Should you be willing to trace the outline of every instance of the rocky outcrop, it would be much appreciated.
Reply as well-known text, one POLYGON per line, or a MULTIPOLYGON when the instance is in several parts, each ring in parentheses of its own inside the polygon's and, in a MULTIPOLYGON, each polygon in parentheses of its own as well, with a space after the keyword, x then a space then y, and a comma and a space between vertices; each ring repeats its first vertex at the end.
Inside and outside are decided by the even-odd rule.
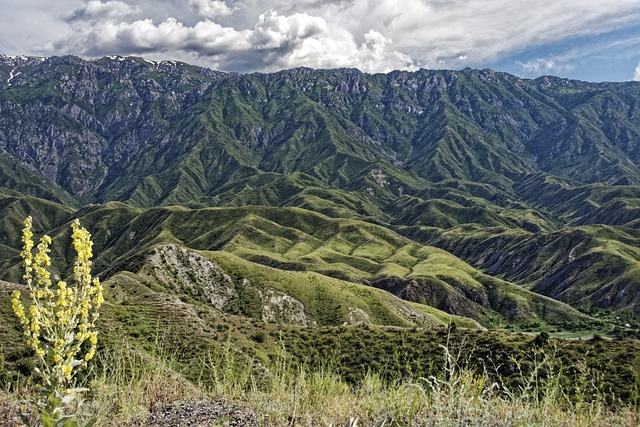
POLYGON ((265 322, 295 324, 307 326, 308 322, 303 303, 288 294, 268 288, 259 288, 246 279, 234 280, 215 263, 202 256, 197 252, 175 244, 164 244, 155 247, 147 253, 141 272, 156 283, 178 294, 186 294, 210 305, 217 309, 229 312, 250 315, 259 313, 247 313, 238 310, 238 305, 247 305, 247 299, 254 295, 259 298, 260 310, 259 317, 265 322))
POLYGON ((262 300, 262 320, 269 323, 281 323, 296 324, 304 326, 308 326, 308 320, 304 311, 304 307, 303 303, 287 294, 267 288, 260 292, 262 300))
POLYGON ((147 256, 148 263, 145 267, 146 272, 163 285, 173 290, 195 296, 220 310, 224 309, 237 294, 231 277, 221 270, 219 266, 195 252, 174 244, 168 244, 155 247, 147 256))

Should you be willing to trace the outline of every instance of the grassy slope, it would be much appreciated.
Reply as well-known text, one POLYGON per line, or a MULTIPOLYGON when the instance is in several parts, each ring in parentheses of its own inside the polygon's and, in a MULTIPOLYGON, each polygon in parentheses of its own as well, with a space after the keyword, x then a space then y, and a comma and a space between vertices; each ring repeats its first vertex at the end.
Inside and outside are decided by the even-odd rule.
MULTIPOLYGON (((224 390, 238 396, 257 385, 249 380, 244 383, 241 374, 251 372, 246 366, 253 366, 258 388, 264 386, 265 367, 272 369, 272 375, 276 375, 282 345, 286 347, 285 363, 295 367, 323 367, 353 385, 374 374, 392 382, 444 374, 445 360, 442 344, 455 356, 456 369, 468 368, 480 374, 487 373, 513 391, 523 384, 532 369, 546 357, 551 365, 544 366, 556 370, 562 365, 561 387, 570 395, 584 392, 583 387, 591 385, 594 394, 579 394, 577 398, 616 404, 616 398, 631 405, 637 399, 638 357, 638 341, 580 340, 553 340, 547 344, 531 335, 486 331, 481 333, 461 328, 405 328, 374 326, 339 326, 308 328, 271 324, 221 312, 184 296, 179 297, 145 282, 137 274, 122 272, 105 282, 107 301, 103 307, 99 323, 100 343, 97 374, 103 369, 118 370, 118 374, 137 378, 138 370, 145 371, 148 363, 161 363, 188 379, 205 387, 214 387, 224 380, 233 381, 236 387, 224 390), (99 363, 114 363, 113 354, 124 355, 124 364, 103 366, 99 363)), ((0 281, 0 316, 8 321, 0 323, 0 333, 4 363, 0 368, 0 381, 14 381, 20 374, 27 375, 31 368, 30 353, 25 349, 16 320, 11 314, 9 293, 17 286, 0 281)), ((231 262, 245 262, 231 256, 231 262)))
MULTIPOLYGON (((640 298, 634 290, 637 285, 637 273, 640 266, 640 254, 637 249, 640 235, 636 229, 625 227, 601 225, 567 227, 559 231, 535 234, 496 228, 489 230, 478 227, 456 227, 434 237, 430 242, 457 254, 493 276, 499 276, 526 286, 535 291, 569 303, 577 307, 596 307, 640 312, 640 298)), ((410 230, 414 236, 420 235, 418 230, 410 230)))
MULTIPOLYGON (((311 271, 353 282, 377 284, 385 278, 412 283, 411 292, 403 292, 406 288, 396 290, 396 294, 413 301, 426 303, 454 314, 473 318, 487 325, 505 325, 508 321, 521 324, 579 322, 589 320, 571 308, 525 291, 510 283, 483 274, 446 252, 436 248, 419 245, 383 227, 361 221, 331 218, 298 208, 278 208, 260 207, 189 209, 177 206, 142 210, 114 202, 86 207, 75 214, 93 233, 96 254, 95 267, 98 271, 113 273, 141 251, 160 243, 175 243, 185 247, 203 251, 215 250, 230 253, 246 260, 276 268, 269 271, 282 277, 269 280, 274 288, 283 287, 278 281, 284 279, 282 270, 292 270, 287 274, 299 277, 289 282, 306 283, 314 276, 302 271, 311 271)), ((9 242, 15 255, 7 260, 15 265, 5 270, 4 277, 13 280, 18 279, 17 235, 9 242)), ((46 231, 57 241, 68 238, 68 226, 62 225, 46 231)), ((304 298, 306 291, 288 289, 286 293, 300 294, 304 305, 320 297, 304 298)), ((72 254, 63 251, 54 245, 53 259, 64 259, 72 254)), ((69 272, 61 264, 53 266, 62 278, 69 272)), ((388 313, 382 323, 403 324, 388 313)), ((329 315, 309 305, 312 317, 329 315)), ((353 286, 341 281, 329 294, 335 293, 335 289, 348 289, 353 286)), ((369 306, 368 312, 379 310, 370 302, 354 306, 369 306)), ((351 297, 336 295, 329 299, 351 301, 351 297)), ((349 310, 347 304, 341 310, 349 310)))

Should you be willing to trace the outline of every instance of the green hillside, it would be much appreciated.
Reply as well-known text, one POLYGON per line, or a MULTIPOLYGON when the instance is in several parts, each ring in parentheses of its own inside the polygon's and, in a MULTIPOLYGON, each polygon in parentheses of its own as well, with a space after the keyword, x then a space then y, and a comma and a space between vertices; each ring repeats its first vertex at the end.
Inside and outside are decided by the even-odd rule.
POLYGON ((640 83, 589 83, 549 77, 530 80, 488 70, 423 70, 368 74, 353 69, 317 70, 302 68, 267 74, 223 73, 174 61, 155 62, 135 57, 107 57, 90 61, 75 57, 32 58, 0 56, 0 424, 13 419, 21 400, 31 392, 27 380, 35 363, 11 308, 11 292, 22 288, 22 220, 31 215, 36 239, 46 233, 53 238, 51 277, 63 281, 74 275, 70 224, 76 219, 92 233, 94 274, 104 283, 105 300, 98 323, 100 340, 95 368, 80 379, 95 391, 88 398, 103 425, 145 425, 145 418, 181 400, 224 398, 250 405, 263 415, 260 425, 319 425, 337 410, 344 419, 355 409, 369 422, 387 417, 412 426, 419 416, 437 426, 453 419, 468 424, 483 417, 483 426, 506 422, 504 414, 519 414, 523 425, 638 425, 640 312, 640 90, 640 83))
MULTIPOLYGON (((92 229, 96 253, 95 268, 105 279, 124 270, 139 273, 139 264, 145 264, 145 253, 160 244, 174 243, 174 248, 187 248, 200 251, 216 251, 224 262, 232 262, 222 254, 232 254, 239 258, 224 270, 249 280, 260 288, 268 287, 285 293, 301 301, 305 312, 319 318, 328 314, 312 307, 320 292, 330 311, 331 302, 353 301, 350 306, 342 306, 340 312, 329 314, 335 319, 328 324, 339 324, 348 318, 349 309, 362 309, 375 323, 404 325, 413 323, 387 307, 384 313, 374 314, 380 305, 387 306, 385 294, 373 289, 379 287, 407 300, 423 303, 455 315, 469 317, 486 326, 540 323, 559 325, 593 321, 570 307, 527 291, 513 284, 484 274, 443 250, 418 244, 383 227, 358 220, 337 219, 297 208, 280 208, 258 207, 188 209, 180 207, 155 208, 150 210, 134 209, 122 204, 112 203, 106 205, 89 207, 69 215, 92 229), (355 301, 351 295, 357 287, 378 302, 355 301)), ((5 268, 4 280, 19 281, 18 236, 13 238, 13 266, 5 268)), ((64 224, 46 231, 60 242, 68 238, 68 226, 64 224)), ((409 305, 402 303, 403 310, 419 315, 409 305)), ((63 277, 69 273, 60 267, 59 274, 63 277)), ((62 260, 69 255, 53 252, 62 260)))
MULTIPOLYGON (((178 63, 152 63, 139 58, 84 60, 73 57, 16 60, 2 56, 2 69, 16 68, 22 74, 11 86, 0 86, 2 166, 0 184, 14 192, 49 200, 74 209, 92 225, 98 216, 116 216, 98 223, 95 235, 104 251, 96 264, 103 270, 153 244, 176 243, 200 250, 223 250, 248 260, 281 269, 313 271, 349 281, 373 283, 392 278, 384 287, 452 312, 489 320, 502 304, 487 291, 489 285, 503 287, 509 282, 588 311, 591 307, 639 312, 636 239, 640 177, 638 173, 640 121, 633 113, 640 90, 636 83, 596 84, 546 77, 531 81, 487 70, 393 72, 368 76, 355 70, 287 70, 272 74, 226 74, 178 63), (225 212, 220 219, 210 220, 207 207, 253 207, 225 212), (318 225, 309 229, 277 221, 274 216, 318 225), (446 249, 448 256, 432 257, 424 245, 446 249), (291 208, 299 208, 329 216, 321 220, 291 208), (438 259, 427 273, 421 267, 425 259, 438 259), (450 265, 455 273, 444 273, 438 263, 450 265), (461 271, 474 267, 473 273, 457 278, 461 271), (196 231, 184 233, 182 220, 196 231), (472 265, 462 267, 452 255, 472 265)), ((7 211, 2 277, 16 279, 16 211, 7 211)), ((50 219, 42 219, 43 230, 56 228, 50 219)))

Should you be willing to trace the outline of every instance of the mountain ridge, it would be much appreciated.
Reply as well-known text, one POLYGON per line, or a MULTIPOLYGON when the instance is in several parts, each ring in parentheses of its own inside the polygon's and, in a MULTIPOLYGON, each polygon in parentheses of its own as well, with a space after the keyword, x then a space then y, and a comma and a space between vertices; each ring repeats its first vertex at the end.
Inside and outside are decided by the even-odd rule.
MULTIPOLYGON (((375 160, 414 172, 433 183, 449 178, 487 182, 502 189, 512 178, 536 172, 553 173, 567 166, 550 150, 540 151, 549 145, 543 137, 566 140, 572 154, 592 154, 598 163, 608 162, 607 180, 614 182, 626 179, 638 185, 640 179, 637 170, 628 171, 624 163, 635 164, 640 154, 637 148, 629 145, 630 136, 640 134, 631 95, 638 95, 640 86, 629 83, 597 84, 549 78, 526 80, 488 70, 394 72, 370 75, 353 70, 326 70, 294 69, 271 74, 228 74, 175 63, 151 63, 137 57, 86 61, 73 57, 57 57, 28 61, 3 91, 4 115, 11 114, 13 96, 27 106, 31 96, 49 95, 48 104, 65 136, 66 158, 74 154, 68 136, 82 137, 88 150, 102 159, 94 165, 85 165, 93 188, 79 188, 78 178, 56 177, 58 165, 46 157, 56 157, 56 135, 48 135, 50 149, 34 157, 5 142, 4 148, 13 159, 30 166, 77 198, 97 192, 92 201, 100 201, 101 193, 109 194, 109 181, 128 177, 127 160, 147 171, 149 152, 137 160, 136 150, 144 148, 153 152, 155 170, 162 169, 163 157, 178 160, 195 147, 201 156, 213 154, 211 144, 201 149, 196 141, 212 137, 228 161, 238 162, 238 166, 282 173, 308 170, 304 158, 316 158, 328 149, 348 157, 339 161, 369 163, 375 160), (593 116, 611 114, 610 135, 599 135, 597 143, 579 136, 588 131, 603 133, 602 129, 588 129, 585 119, 593 116), (124 71, 129 87, 117 87, 111 80, 124 71), (605 111, 602 104, 624 106, 627 111, 605 111), (300 152, 300 138, 306 139, 305 147, 313 147, 314 152, 300 152), (188 135, 178 135, 166 127, 170 124, 188 135), (287 109, 274 110, 286 99, 287 109), (284 151, 300 156, 287 160, 284 151), (348 118, 337 116, 333 112, 349 114, 348 118), (75 75, 63 71, 76 68, 75 75), (596 105, 582 105, 595 99, 596 105), (167 146, 168 137, 176 140, 167 146), (26 84, 32 91, 21 90, 26 84)), ((216 182, 209 177, 172 173, 173 179, 191 179, 201 193, 216 182)), ((579 184, 603 181, 582 168, 565 177, 579 184)), ((316 168, 312 172, 327 183, 342 182, 316 168)), ((6 122, 4 140, 10 140, 6 133, 13 127, 6 122)), ((80 165, 68 164, 76 168, 82 177, 80 165)), ((21 116, 29 116, 28 107, 21 116)))
MULTIPOLYGON (((505 280, 582 308, 598 307, 640 312, 637 239, 640 192, 640 118, 635 114, 640 95, 639 83, 590 83, 545 76, 531 81, 491 70, 425 71, 366 74, 354 69, 320 70, 300 68, 269 74, 224 73, 173 61, 156 62, 134 57, 106 57, 89 61, 74 57, 31 58, 0 56, 0 185, 16 191, 78 209, 95 203, 97 211, 115 201, 130 205, 120 215, 141 218, 137 234, 162 222, 160 206, 188 209, 215 207, 270 206, 284 216, 297 207, 343 221, 362 220, 395 231, 421 245, 433 245, 453 253, 495 280, 505 280), (575 239, 577 244, 538 253, 547 243, 575 239)), ((255 253, 252 260, 292 268, 297 260, 273 258, 274 253, 255 253)), ((358 279, 369 280, 368 274, 357 273, 358 279)))

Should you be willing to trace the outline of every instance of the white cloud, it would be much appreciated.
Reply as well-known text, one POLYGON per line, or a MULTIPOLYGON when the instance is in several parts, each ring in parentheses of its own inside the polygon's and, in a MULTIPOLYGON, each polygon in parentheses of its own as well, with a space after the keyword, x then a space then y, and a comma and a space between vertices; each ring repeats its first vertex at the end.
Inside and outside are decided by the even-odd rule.
POLYGON ((640 81, 640 64, 639 62, 634 71, 633 79, 632 80, 636 81, 640 81))
MULTIPOLYGON (((388 49, 390 41, 381 34, 372 30, 365 34, 364 42, 358 46, 351 34, 345 31, 325 26, 325 30, 309 37, 293 39, 288 53, 271 60, 270 69, 289 68, 297 66, 305 66, 315 68, 355 67, 367 72, 386 72, 396 69, 409 69, 414 68, 411 58, 407 55, 388 49)), ((270 56, 279 52, 268 52, 270 56)))
POLYGON ((228 6, 225 1, 211 0, 189 0, 189 4, 196 12, 200 16, 206 18, 213 19, 230 15, 237 9, 233 9, 228 6))
MULTIPOLYGON (((572 2, 560 2, 556 0, 381 0, 210 0, 188 0, 188 6, 169 0, 137 0, 134 7, 124 1, 104 1, 90 0, 70 15, 68 35, 57 38, 47 45, 48 53, 69 53, 91 56, 106 54, 141 54, 188 60, 238 71, 268 71, 283 67, 303 66, 318 67, 357 67, 367 71, 384 71, 392 68, 484 66, 533 48, 540 50, 549 44, 616 30, 640 21, 640 3, 636 0, 619 0, 603 8, 601 0, 581 0, 579 8, 572 2)), ((530 74, 563 72, 571 69, 571 58, 558 56, 522 61, 522 71, 530 74)))
POLYGON ((544 75, 563 74, 574 69, 573 65, 569 63, 563 58, 546 57, 548 58, 535 58, 524 63, 518 62, 519 65, 523 74, 535 76, 544 75))
POLYGON ((55 48, 60 49, 67 47, 73 50, 84 50, 84 54, 99 55, 117 52, 142 53, 149 52, 168 52, 177 51, 194 52, 200 55, 217 55, 250 48, 247 40, 247 31, 237 31, 232 28, 224 27, 209 20, 200 21, 194 27, 188 27, 173 18, 169 18, 157 25, 149 19, 135 21, 131 23, 117 23, 107 22, 88 31, 80 32, 84 37, 77 37, 81 34, 75 34, 60 42, 55 48))
POLYGON ((150 18, 129 22, 114 22, 108 19, 98 24, 92 20, 89 24, 76 23, 68 36, 52 45, 51 49, 72 51, 91 56, 96 56, 114 53, 127 54, 144 54, 161 52, 177 57, 184 55, 193 55, 225 69, 242 68, 257 69, 267 71, 302 66, 318 68, 353 67, 372 72, 381 72, 401 68, 405 69, 414 67, 410 57, 393 49, 391 40, 375 30, 370 30, 364 35, 362 43, 358 44, 350 32, 328 24, 323 18, 302 13, 286 15, 270 10, 260 15, 253 28, 241 30, 225 26, 206 18, 190 27, 172 17, 156 24, 150 18))
POLYGON ((432 0, 425 1, 407 0, 398 8, 398 2, 356 0, 355 5, 366 11, 366 5, 375 4, 372 14, 362 13, 364 22, 357 22, 357 26, 370 26, 397 41, 395 48, 409 53, 426 67, 437 67, 440 59, 448 60, 460 56, 467 56, 467 62, 479 64, 493 61, 500 57, 530 48, 591 33, 597 33, 619 28, 624 22, 632 22, 640 17, 640 4, 636 1, 616 1, 616 6, 604 8, 599 0, 581 0, 579 8, 570 2, 559 2, 555 0, 493 0, 479 1, 457 0, 442 1, 432 0))
POLYGON ((274 69, 304 66, 315 68, 355 67, 368 72, 383 72, 401 68, 412 68, 412 62, 409 56, 393 50, 391 41, 378 31, 370 30, 364 35, 362 43, 358 44, 351 33, 343 29, 330 25, 322 18, 301 13, 286 16, 270 11, 261 15, 249 38, 253 49, 263 52, 263 63, 268 64, 267 69, 274 69))
POLYGON ((277 49, 285 47, 292 44, 297 44, 305 39, 315 37, 327 33, 327 23, 321 18, 299 13, 289 16, 283 16, 274 11, 268 11, 260 16, 251 36, 252 45, 259 49, 277 49))
POLYGON ((67 19, 68 21, 89 20, 112 20, 125 17, 138 11, 138 9, 120 1, 113 1, 103 2, 99 0, 92 0, 87 2, 84 6, 74 11, 67 19))
MULTIPOLYGON (((445 0, 351 0, 327 2, 304 1, 295 3, 301 8, 314 7, 314 13, 359 37, 370 29, 377 31, 394 41, 393 49, 408 54, 419 64, 431 68, 439 68, 443 66, 459 66, 458 61, 467 64, 483 65, 532 48, 587 35, 607 33, 637 23, 640 19, 640 3, 636 0, 621 0, 603 7, 601 0, 581 0, 578 8, 574 2, 551 0, 445 0), (461 57, 467 57, 462 61, 457 59, 461 57)), ((266 3, 266 1, 254 0, 254 4, 266 3)))

